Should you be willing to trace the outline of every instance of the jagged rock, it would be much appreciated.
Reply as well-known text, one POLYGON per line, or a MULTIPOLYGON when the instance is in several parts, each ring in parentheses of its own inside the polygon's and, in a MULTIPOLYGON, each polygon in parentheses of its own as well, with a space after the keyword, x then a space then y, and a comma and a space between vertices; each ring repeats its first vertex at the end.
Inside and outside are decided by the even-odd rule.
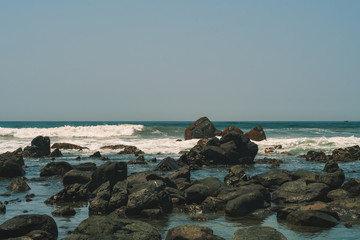
POLYGON ((92 179, 90 183, 89 184, 89 190, 92 191, 94 190, 104 183, 108 181, 110 181, 110 185, 113 186, 116 182, 124 180, 127 178, 127 164, 124 162, 107 162, 97 168, 92 175, 92 179))
POLYGON ((169 230, 166 236, 165 240, 198 240, 202 239, 211 240, 222 240, 223 238, 213 234, 213 230, 207 227, 195 225, 181 225, 183 226, 178 226, 173 228, 169 230))
POLYGON ((244 181, 248 181, 250 179, 246 174, 243 169, 241 165, 234 165, 236 166, 232 166, 229 170, 229 172, 224 178, 224 180, 225 184, 235 186, 240 182, 244 181))
POLYGON ((232 238, 232 240, 258 240, 262 239, 275 240, 286 240, 287 238, 280 232, 273 228, 264 226, 254 226, 247 228, 243 228, 236 230, 232 238))
POLYGON ((232 131, 234 131, 241 134, 244 134, 242 130, 239 128, 235 126, 228 126, 227 128, 222 131, 222 136, 226 135, 227 134, 232 131))
POLYGON ((266 140, 266 136, 264 131, 263 130, 262 126, 258 125, 260 126, 257 126, 248 132, 244 134, 249 137, 251 140, 258 141, 266 140))
POLYGON ((51 162, 47 164, 44 168, 40 170, 40 175, 41 177, 54 176, 62 176, 69 171, 73 169, 73 168, 69 163, 62 161, 60 162, 51 162))
POLYGON ((52 212, 52 215, 55 216, 61 216, 65 217, 74 216, 76 213, 75 209, 73 207, 69 206, 65 206, 65 207, 60 208, 52 212))
POLYGON ((61 152, 57 147, 53 152, 50 153, 49 157, 59 157, 63 156, 61 152))
POLYGON ((48 137, 38 136, 31 141, 31 146, 28 146, 24 148, 23 152, 23 156, 26 157, 40 157, 49 156, 50 154, 50 138, 48 137))
POLYGON ((13 177, 22 176, 26 173, 25 172, 22 167, 24 163, 22 155, 18 154, 15 152, 5 152, 7 153, 0 154, 0 177, 13 177))
POLYGON ((54 143, 51 147, 51 148, 66 149, 79 149, 77 150, 89 149, 89 148, 69 143, 54 143))
POLYGON ((360 160, 360 147, 357 145, 354 146, 345 148, 345 149, 340 148, 332 151, 332 159, 337 162, 346 162, 360 160))
POLYGON ((82 185, 77 183, 71 185, 65 186, 63 190, 62 190, 45 201, 46 204, 54 204, 72 202, 85 202, 88 200, 89 196, 88 192, 88 188, 86 185, 82 185))
POLYGON ((198 166, 220 164, 229 164, 229 165, 253 163, 254 158, 257 153, 258 149, 257 145, 249 140, 249 138, 244 135, 235 132, 231 132, 219 139, 215 138, 210 139, 205 145, 197 145, 193 147, 190 151, 186 153, 181 156, 178 162, 182 164, 193 165, 198 166))
POLYGON ((147 223, 141 221, 128 219, 123 218, 119 217, 117 212, 114 212, 106 216, 91 216, 80 223, 78 227, 68 236, 63 240, 76 240, 99 239, 120 239, 118 240, 127 239, 152 240, 161 240, 161 236, 157 229, 147 223))
POLYGON ((73 169, 69 171, 65 173, 65 174, 63 177, 63 184, 66 185, 70 185, 75 183, 84 184, 85 184, 91 181, 92 172, 88 171, 82 171, 74 169, 73 169))
POLYGON ((93 158, 101 158, 102 156, 99 151, 98 151, 94 153, 90 156, 88 157, 93 158))
POLYGON ((25 236, 31 232, 37 230, 44 231, 52 235, 52 239, 56 240, 58 235, 58 231, 56 223, 53 218, 47 215, 30 214, 28 215, 22 215, 16 216, 6 221, 0 225, 0 238, 3 239, 13 238, 25 236))
POLYGON ((306 158, 306 161, 310 161, 323 162, 328 162, 330 159, 331 161, 331 157, 325 154, 325 153, 321 151, 315 152, 317 151, 308 151, 306 155, 303 156, 306 158))
POLYGON ((167 157, 160 162, 155 169, 155 171, 171 171, 179 169, 180 167, 173 158, 169 157, 167 157))
POLYGON ((326 184, 322 183, 308 183, 304 180, 300 179, 299 180, 283 183, 272 195, 272 200, 276 202, 298 203, 303 202, 319 201, 326 200, 327 193, 329 192, 329 188, 326 184))
POLYGON ((187 140, 195 138, 211 138, 215 136, 216 130, 216 129, 213 123, 206 117, 202 117, 197 120, 191 125, 186 129, 184 134, 185 136, 185 140, 187 140))
POLYGON ((14 193, 25 192, 31 189, 27 183, 25 182, 23 178, 17 178, 13 180, 6 188, 10 191, 14 193))
POLYGON ((138 164, 142 165, 141 164, 145 165, 148 164, 145 160, 144 156, 142 155, 138 157, 134 160, 132 160, 128 161, 128 164, 138 164))
POLYGON ((170 175, 169 174, 169 178, 173 180, 181 178, 186 179, 189 183, 190 181, 190 170, 189 166, 185 166, 183 167, 182 167, 177 170, 170 175))

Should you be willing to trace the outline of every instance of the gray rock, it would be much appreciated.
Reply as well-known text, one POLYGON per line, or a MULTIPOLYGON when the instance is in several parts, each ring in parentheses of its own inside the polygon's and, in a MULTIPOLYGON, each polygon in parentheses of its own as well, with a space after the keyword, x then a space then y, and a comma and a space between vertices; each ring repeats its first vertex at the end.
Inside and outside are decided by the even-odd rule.
POLYGON ((25 192, 31 189, 28 184, 27 184, 23 178, 17 178, 13 180, 6 188, 10 191, 14 193, 25 192))
POLYGON ((207 227, 195 225, 181 225, 183 226, 178 226, 173 228, 169 230, 166 236, 165 240, 198 240, 202 239, 211 240, 220 240, 224 238, 222 238, 213 234, 213 230, 207 227))
POLYGON ((232 238, 232 240, 259 240, 263 239, 270 240, 286 240, 287 238, 280 232, 273 228, 269 227, 257 226, 252 226, 254 227, 244 228, 236 230, 232 238))

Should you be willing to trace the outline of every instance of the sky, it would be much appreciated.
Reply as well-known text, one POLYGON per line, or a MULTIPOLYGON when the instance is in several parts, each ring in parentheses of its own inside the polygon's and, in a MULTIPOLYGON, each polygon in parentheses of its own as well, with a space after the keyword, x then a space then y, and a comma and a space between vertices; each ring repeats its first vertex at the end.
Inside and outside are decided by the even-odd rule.
POLYGON ((78 1, 1 0, 0 5, 0 121, 75 120, 109 120, 120 121, 165 120, 192 121, 206 115, 213 121, 313 121, 360 120, 359 106, 360 102, 360 0, 338 0, 270 1, 266 0, 230 1, 214 0, 180 1, 109 1, 78 1))

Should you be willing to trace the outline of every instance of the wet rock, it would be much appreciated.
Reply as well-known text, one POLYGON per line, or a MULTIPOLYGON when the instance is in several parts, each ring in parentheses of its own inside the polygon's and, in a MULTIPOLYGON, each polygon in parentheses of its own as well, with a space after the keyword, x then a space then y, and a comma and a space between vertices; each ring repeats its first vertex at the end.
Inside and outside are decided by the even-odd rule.
POLYGON ((63 239, 68 240, 75 240, 98 239, 123 239, 156 240, 161 240, 161 236, 157 229, 147 223, 141 221, 122 218, 118 216, 116 212, 114 212, 106 216, 91 216, 80 223, 78 227, 68 236, 63 239))
POLYGON ((244 181, 248 181, 250 179, 246 174, 243 169, 241 165, 236 165, 231 167, 228 174, 224 177, 224 181, 226 185, 236 186, 239 183, 244 181))
POLYGON ((351 223, 360 224, 360 200, 357 196, 352 198, 344 198, 337 200, 328 203, 328 209, 333 212, 336 212, 342 221, 351 223))
POLYGON ((79 149, 77 150, 89 149, 89 148, 69 143, 54 143, 51 147, 51 148, 64 149, 68 150, 69 149, 79 149))
POLYGON ((50 154, 50 138, 48 137, 38 136, 31 141, 31 146, 28 146, 24 148, 23 152, 23 156, 26 157, 40 157, 49 156, 50 154))
POLYGON ((59 149, 57 147, 55 150, 50 153, 49 157, 54 157, 52 158, 59 157, 63 156, 63 155, 59 149))
POLYGON ((257 153, 258 149, 257 145, 249 140, 249 138, 244 135, 235 132, 231 132, 219 139, 215 138, 210 139, 205 145, 197 145, 193 147, 190 151, 186 153, 181 156, 178 162, 182 164, 200 166, 208 165, 225 164, 233 165, 240 164, 249 164, 253 163, 254 158, 257 153))
POLYGON ((85 184, 91 181, 92 172, 88 171, 82 171, 74 169, 73 169, 69 171, 65 173, 65 174, 63 177, 63 184, 66 185, 70 185, 75 183, 84 184, 85 184))
POLYGON ((271 170, 273 171, 264 172, 266 173, 256 175, 251 178, 254 179, 264 186, 270 188, 270 187, 279 186, 286 182, 292 181, 293 179, 292 174, 290 171, 284 170, 271 170))
POLYGON ((185 130, 184 135, 185 140, 187 140, 195 138, 211 138, 215 136, 216 129, 213 123, 206 117, 202 117, 197 120, 185 130))
POLYGON ((52 212, 53 217, 54 216, 58 216, 67 217, 74 216, 76 213, 75 209, 73 207, 69 206, 65 206, 65 207, 60 208, 52 212))
POLYGON ((27 184, 23 178, 16 178, 6 187, 7 189, 8 190, 14 193, 25 192, 31 189, 28 184, 27 184))
POLYGON ((113 186, 110 199, 109 198, 109 203, 108 205, 111 211, 119 208, 123 206, 126 206, 128 199, 127 185, 126 181, 119 181, 113 186))
POLYGON ((299 179, 295 181, 287 182, 283 184, 276 190, 274 192, 272 196, 272 201, 283 203, 298 203, 302 202, 321 201, 325 201, 328 191, 329 193, 329 188, 326 184, 322 183, 308 183, 304 180, 299 179))
POLYGON ((180 167, 173 158, 169 157, 167 157, 160 162, 155 169, 155 171, 171 171, 179 169, 180 167))
POLYGON ((118 144, 120 145, 109 145, 101 147, 100 149, 108 149, 113 150, 122 149, 126 147, 126 145, 118 144))
POLYGON ((71 185, 65 186, 63 190, 62 190, 45 201, 46 204, 54 204, 72 202, 85 202, 87 201, 89 197, 88 193, 88 189, 86 185, 82 185, 77 183, 71 185))
POLYGON ((97 168, 95 163, 87 162, 86 163, 82 163, 78 165, 72 165, 73 168, 77 170, 84 171, 95 171, 96 169, 97 168))
POLYGON ((152 163, 156 163, 157 161, 157 159, 155 158, 151 158, 148 162, 152 163))
POLYGON ((196 225, 181 225, 183 226, 178 226, 173 228, 169 230, 166 236, 165 240, 195 240, 201 239, 214 240, 220 240, 224 238, 222 238, 213 234, 213 230, 207 227, 200 226, 196 225))
POLYGON ((331 201, 339 200, 345 198, 351 198, 352 196, 352 194, 351 194, 345 190, 343 189, 337 189, 329 191, 328 195, 327 193, 327 198, 331 201))
POLYGON ((92 196, 95 196, 90 200, 89 205, 89 215, 98 215, 107 214, 111 212, 108 205, 109 205, 109 200, 111 196, 111 192, 112 186, 111 186, 109 181, 107 181, 100 186, 94 191, 92 192, 92 196))
POLYGON ((134 160, 132 160, 128 161, 128 164, 138 164, 142 165, 141 164, 145 165, 148 164, 145 160, 144 156, 143 155, 138 157, 134 160))
POLYGON ((5 214, 6 212, 6 207, 0 200, 0 214, 5 214))
POLYGON ((286 221, 294 225, 305 226, 318 227, 322 227, 326 228, 335 226, 339 223, 337 219, 335 217, 328 214, 320 211, 310 210, 298 210, 300 211, 295 211, 290 213, 286 218, 286 221))
POLYGON ((262 127, 262 126, 258 125, 260 126, 257 126, 248 132, 244 134, 252 140, 257 141, 259 141, 266 140, 266 136, 264 131, 262 127))
POLYGON ((190 170, 189 166, 185 166, 183 167, 182 167, 177 170, 170 175, 169 176, 170 179, 173 180, 181 178, 186 179, 189 183, 190 181, 190 170))
POLYGON ((232 131, 234 131, 241 134, 244 134, 242 130, 239 128, 235 126, 228 126, 227 128, 222 131, 222 136, 226 135, 227 134, 232 131))
POLYGON ((5 152, 7 153, 0 154, 0 177, 13 177, 22 176, 26 173, 25 172, 22 167, 24 163, 22 155, 15 153, 9 152, 5 152))
POLYGON ((329 163, 328 161, 324 167, 323 171, 327 173, 333 173, 339 170, 340 169, 337 163, 333 161, 329 161, 329 163))
POLYGON ((245 194, 244 194, 226 203, 225 210, 226 215, 233 217, 236 217, 245 216, 251 212, 257 209, 265 207, 264 202, 265 200, 262 193, 258 191, 257 191, 249 193, 245 194))
POLYGON ((30 214, 28 215, 22 215, 16 216, 6 221, 0 225, 0 235, 2 239, 12 238, 25 236, 31 232, 36 230, 40 230, 49 233, 53 237, 50 239, 57 239, 58 233, 57 226, 53 218, 47 215, 30 214))
POLYGON ((106 162, 97 168, 92 175, 92 179, 90 183, 89 184, 89 190, 92 191, 94 190, 104 183, 108 181, 109 181, 111 186, 113 186, 116 182, 124 180, 127 178, 127 164, 123 162, 106 162))
POLYGON ((272 147, 268 147, 270 148, 265 148, 264 152, 265 150, 265 153, 273 153, 274 152, 274 148, 272 147))
POLYGON ((90 156, 88 157, 93 158, 101 158, 102 157, 99 151, 98 151, 94 153, 90 156))
POLYGON ((360 179, 349 179, 342 187, 343 190, 347 191, 350 195, 355 197, 360 196, 360 179))
POLYGON ((200 215, 197 215, 189 217, 189 220, 199 222, 206 222, 210 220, 213 220, 217 218, 216 216, 200 215))
POLYGON ((360 147, 357 145, 354 146, 345 148, 345 149, 340 148, 332 151, 332 159, 337 162, 348 162, 353 161, 360 160, 360 147))
POLYGON ((62 176, 67 172, 73 169, 73 168, 69 163, 62 161, 60 162, 51 162, 47 164, 44 168, 40 170, 40 175, 41 177, 56 176, 62 176))
POLYGON ((306 155, 303 156, 306 158, 306 161, 324 162, 329 162, 327 161, 331 160, 330 156, 326 155, 324 152, 320 151, 316 152, 317 151, 308 151, 306 155))
POLYGON ((286 240, 287 238, 280 232, 273 228, 264 226, 252 226, 254 227, 244 228, 236 230, 232 238, 232 240, 257 240, 261 239, 278 240, 286 240))
POLYGON ((135 146, 125 146, 123 150, 118 153, 119 154, 135 154, 133 155, 146 154, 141 150, 139 149, 135 146))

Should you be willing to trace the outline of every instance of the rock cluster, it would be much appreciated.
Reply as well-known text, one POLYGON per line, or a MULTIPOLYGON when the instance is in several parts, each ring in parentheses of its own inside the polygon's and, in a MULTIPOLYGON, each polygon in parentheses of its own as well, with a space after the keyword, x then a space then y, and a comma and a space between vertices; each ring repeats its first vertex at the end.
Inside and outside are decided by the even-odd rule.
POLYGON ((341 148, 333 150, 331 155, 326 155, 324 152, 320 151, 308 151, 306 155, 302 155, 301 157, 305 157, 307 161, 323 162, 332 161, 330 160, 337 162, 349 162, 353 161, 360 160, 360 147, 357 145, 354 146, 345 148, 341 148))

